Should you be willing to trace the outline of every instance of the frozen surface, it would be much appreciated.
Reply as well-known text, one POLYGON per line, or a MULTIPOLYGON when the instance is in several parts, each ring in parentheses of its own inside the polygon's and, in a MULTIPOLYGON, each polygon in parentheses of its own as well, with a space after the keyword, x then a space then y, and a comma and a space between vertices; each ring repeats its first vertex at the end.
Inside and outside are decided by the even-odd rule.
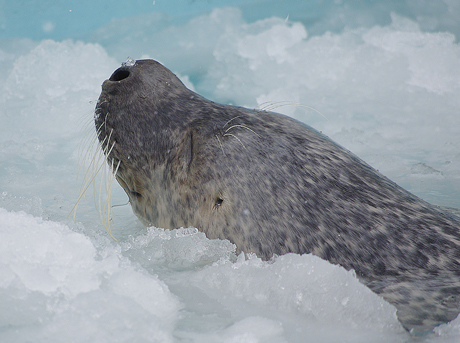
POLYGON ((178 299, 158 277, 136 267, 134 263, 121 256, 118 248, 108 245, 99 244, 97 248, 86 235, 73 231, 65 225, 52 221, 45 221, 22 212, 9 212, 0 208, 1 221, 0 264, 2 278, 0 282, 0 302, 2 310, 0 314, 2 342, 62 342, 64 337, 82 341, 100 342, 105 341, 128 341, 134 338, 140 341, 159 342, 173 342, 173 328, 181 306, 178 299))
MULTIPOLYGON (((111 20, 102 15, 98 26, 93 22, 82 25, 80 40, 61 40, 77 34, 58 35, 60 23, 43 15, 44 29, 55 41, 19 32, 0 39, 0 277, 0 342, 62 342, 65 336, 76 342, 406 342, 411 340, 396 320, 395 309, 358 282, 354 273, 311 256, 286 255, 265 263, 253 255, 248 259, 235 255, 233 245, 227 241, 211 241, 192 227, 169 231, 155 228, 144 229, 126 204, 127 199, 117 184, 112 185, 114 210, 113 232, 118 241, 109 238, 96 207, 105 200, 104 193, 99 197, 99 177, 80 200, 75 222, 69 215, 78 198, 83 177, 90 165, 96 146, 92 113, 103 81, 127 58, 156 58, 179 75, 186 84, 212 100, 252 107, 267 108, 293 116, 328 135, 410 191, 434 204, 460 209, 460 52, 457 21, 460 10, 456 1, 414 1, 382 2, 375 6, 362 2, 335 1, 332 7, 305 2, 312 12, 298 11, 298 3, 287 1, 284 9, 278 9, 270 2, 254 1, 242 6, 210 9, 202 0, 181 9, 182 17, 177 19, 163 6, 162 13, 136 10, 120 12, 111 20), (286 8, 297 12, 286 20, 286 8)), ((460 322, 459 318, 436 329, 435 333, 423 338, 423 342, 460 342, 460 322)), ((3 34, 12 22, 4 21, 3 34)))

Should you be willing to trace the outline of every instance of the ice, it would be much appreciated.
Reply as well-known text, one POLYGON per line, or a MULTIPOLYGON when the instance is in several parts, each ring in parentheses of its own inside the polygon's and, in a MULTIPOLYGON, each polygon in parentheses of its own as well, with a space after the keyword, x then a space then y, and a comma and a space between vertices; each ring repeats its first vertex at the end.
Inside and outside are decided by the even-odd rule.
MULTIPOLYGON (((333 2, 329 5, 286 1, 286 8, 278 9, 272 3, 254 0, 235 7, 222 7, 231 1, 221 1, 216 9, 210 2, 189 2, 174 15, 178 2, 120 5, 117 15, 114 6, 103 13, 97 1, 86 22, 78 19, 87 2, 67 6, 57 2, 46 16, 35 5, 13 12, 13 1, 4 8, 8 15, 0 29, 10 33, 0 40, 0 263, 0 342, 61 342, 68 337, 77 342, 407 342, 410 338, 396 320, 395 309, 360 283, 353 273, 309 255, 287 255, 265 262, 254 256, 236 255, 233 243, 209 239, 192 227, 170 231, 157 228, 144 229, 134 216, 120 187, 113 185, 113 232, 118 241, 111 240, 95 207, 105 196, 99 193, 99 177, 80 200, 75 223, 69 215, 79 196, 82 179, 96 151, 93 112, 102 82, 128 58, 157 58, 180 77, 188 87, 215 101, 271 109, 297 118, 330 136, 410 191, 438 205, 460 208, 460 143, 458 110, 460 99, 460 51, 458 41, 460 8, 456 1, 333 2), (15 33, 11 19, 29 13, 15 33)), ((459 318, 423 338, 424 343, 460 341, 459 318)))
MULTIPOLYGON (((3 90, 1 95, 4 105, 14 107, 22 112, 24 118, 18 126, 19 132, 24 134, 27 139, 31 139, 30 133, 34 133, 32 137, 45 137, 50 134, 62 137, 72 133, 76 128, 80 127, 83 115, 82 109, 83 105, 90 105, 85 110, 90 111, 93 106, 88 103, 97 99, 96 95, 100 88, 100 84, 111 72, 117 63, 109 59, 105 51, 102 47, 81 42, 64 41, 59 43, 51 40, 44 40, 30 52, 17 58, 8 77, 2 86, 3 90), (40 130, 33 129, 41 126, 40 130), (86 104, 81 102, 86 99, 86 104)), ((6 107, 0 120, 3 127, 13 127, 18 118, 13 111, 8 111, 6 107)), ((18 132, 5 130, 5 132, 17 139, 18 132)))
POLYGON ((24 341, 45 342, 61 342, 64 333, 70 337, 76 337, 76 341, 118 341, 145 339, 154 342, 172 342, 172 331, 180 306, 176 296, 170 293, 167 286, 154 275, 147 274, 122 257, 117 249, 109 245, 103 249, 97 248, 86 235, 74 231, 65 225, 54 221, 45 221, 22 212, 9 212, 0 208, 1 225, 0 256, 1 275, 0 284, 0 317, 2 342, 24 341))

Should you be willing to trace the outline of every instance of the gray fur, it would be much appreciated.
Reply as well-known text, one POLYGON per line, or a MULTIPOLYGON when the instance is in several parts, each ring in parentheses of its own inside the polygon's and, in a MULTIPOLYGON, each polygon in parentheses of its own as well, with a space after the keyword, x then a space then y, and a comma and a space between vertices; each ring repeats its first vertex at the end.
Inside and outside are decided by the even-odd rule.
POLYGON ((416 333, 428 332, 437 325, 455 319, 460 309, 460 219, 416 197, 398 186, 349 152, 308 126, 283 115, 214 103, 189 90, 166 68, 153 60, 142 60, 131 66, 120 67, 104 84, 96 109, 95 120, 99 138, 106 152, 114 145, 108 156, 109 163, 119 164, 117 179, 128 194, 133 210, 144 224, 170 229, 193 226, 204 232, 211 239, 227 239, 236 244, 238 251, 253 252, 263 259, 287 253, 311 253, 349 270, 354 269, 362 282, 397 308, 399 320, 406 329, 416 333))

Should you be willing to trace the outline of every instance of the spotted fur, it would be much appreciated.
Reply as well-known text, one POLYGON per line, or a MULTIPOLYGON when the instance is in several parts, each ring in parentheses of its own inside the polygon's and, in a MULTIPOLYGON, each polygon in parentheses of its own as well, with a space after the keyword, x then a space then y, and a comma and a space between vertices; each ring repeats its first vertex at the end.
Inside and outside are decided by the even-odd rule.
POLYGON ((253 252, 264 259, 287 253, 311 253, 349 270, 353 268, 362 282, 397 308, 398 317, 404 328, 415 333, 427 332, 437 325, 453 320, 460 310, 460 223, 459 219, 420 199, 401 188, 349 152, 310 127, 283 115, 214 103, 187 89, 174 74, 157 62, 142 59, 131 66, 122 66, 103 84, 95 115, 96 128, 103 147, 114 145, 107 157, 109 162, 119 166, 116 177, 128 195, 134 211, 144 224, 170 229, 193 226, 204 232, 210 239, 227 239, 236 244, 238 251, 253 252))

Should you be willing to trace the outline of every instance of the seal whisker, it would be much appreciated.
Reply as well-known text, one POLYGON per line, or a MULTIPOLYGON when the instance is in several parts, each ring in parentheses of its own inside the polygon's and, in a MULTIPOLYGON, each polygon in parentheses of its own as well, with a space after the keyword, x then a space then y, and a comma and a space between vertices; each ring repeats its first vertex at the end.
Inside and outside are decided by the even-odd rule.
POLYGON ((232 136, 238 140, 244 148, 245 149, 247 150, 246 146, 245 146, 239 138, 235 135, 231 133, 225 133, 223 136, 223 137, 228 136, 232 136))
MULTIPOLYGON (((95 185, 94 180, 95 182, 96 178, 101 171, 102 169, 100 185, 102 186, 104 178, 106 165, 107 159, 105 155, 99 151, 95 154, 95 155, 93 159, 92 163, 94 167, 86 184, 86 188, 84 190, 85 193, 91 184, 95 185), (99 155, 97 162, 93 162, 96 158, 99 155)), ((100 193, 98 193, 100 199, 100 193)))
MULTIPOLYGON (((272 103, 268 103, 267 107, 263 108, 261 108, 261 110, 268 111, 272 111, 279 108, 291 106, 305 107, 306 108, 312 110, 320 115, 327 120, 329 120, 325 115, 318 110, 310 106, 302 104, 296 103, 291 103, 287 101, 283 101, 283 102, 272 103)), ((261 103, 264 104, 266 103, 261 103)))
MULTIPOLYGON (((80 162, 87 161, 89 154, 96 154, 95 150, 97 149, 93 148, 100 144, 98 140, 97 136, 94 136, 93 128, 89 126, 92 124, 91 121, 87 121, 87 123, 83 125, 82 130, 85 133, 78 147, 78 158, 80 162)), ((83 167, 83 163, 79 163, 79 169, 77 175, 77 181, 79 177, 83 167)), ((87 171, 88 172, 89 168, 87 171)), ((86 179, 86 174, 85 177, 86 179)))
POLYGON ((280 103, 288 103, 288 101, 272 102, 268 101, 260 104, 256 107, 255 108, 256 110, 265 111, 270 111, 272 107, 274 108, 277 108, 273 106, 280 103))
POLYGON ((242 117, 241 115, 239 116, 233 117, 233 118, 229 120, 223 125, 222 129, 226 128, 224 127, 226 126, 232 121, 241 117, 242 117))
MULTIPOLYGON (((114 169, 114 164, 113 159, 109 166, 110 170, 109 177, 107 184, 105 182, 107 162, 107 156, 109 156, 117 142, 112 142, 111 146, 108 143, 113 131, 112 129, 110 132, 102 141, 98 142, 96 150, 94 153, 83 179, 83 183, 77 200, 70 213, 69 216, 73 213, 73 218, 75 221, 78 205, 88 189, 91 185, 96 186, 95 181, 100 173, 99 190, 95 190, 94 195, 98 194, 97 198, 94 199, 102 222, 105 228, 111 237, 116 240, 112 233, 111 226, 112 218, 113 214, 111 202, 112 195, 111 192, 114 179, 120 165, 121 161, 118 161, 117 165, 114 169), (106 195, 106 199, 103 206, 101 202, 102 192, 102 188, 105 183, 106 185, 105 190, 106 195)), ((89 148, 85 154, 85 159, 89 155, 90 150, 89 148)), ((96 141, 97 143, 97 136, 91 143, 92 147, 96 141)), ((99 133, 101 126, 99 126, 98 134, 99 133)))
POLYGON ((221 141, 218 136, 219 135, 215 135, 216 139, 217 139, 220 146, 224 155, 225 155, 225 152, 221 141))
MULTIPOLYGON (((121 161, 118 162, 114 169, 114 164, 113 159, 110 168, 111 172, 106 187, 106 191, 107 195, 103 206, 101 208, 100 196, 99 199, 99 205, 101 220, 104 224, 104 226, 111 237, 116 241, 119 241, 112 235, 111 224, 113 221, 113 209, 111 200, 112 200, 112 187, 115 176, 119 168, 121 161)), ((100 187, 102 187, 102 179, 101 181, 100 187)), ((114 143, 111 147, 113 148, 114 143)))
MULTIPOLYGON (((90 154, 96 154, 94 149, 95 145, 95 144, 99 144, 97 137, 93 137, 89 142, 90 142, 87 146, 83 147, 84 148, 80 147, 79 158, 80 164, 79 162, 79 167, 77 175, 77 181, 80 177, 80 175, 82 171, 83 165, 83 161, 87 161, 89 157, 90 154), (84 153, 82 152, 85 151, 84 153)), ((90 165, 89 166, 86 170, 83 180, 86 180, 89 172, 90 171, 94 156, 91 159, 90 165)))
MULTIPOLYGON (((98 141, 96 136, 90 142, 89 148, 87 148, 84 156, 80 156, 80 160, 87 160, 92 150, 96 147, 85 174, 83 178, 83 183, 81 187, 79 195, 75 204, 69 214, 69 217, 73 212, 73 218, 75 221, 78 205, 80 201, 85 194, 90 185, 93 184, 96 177, 100 171, 105 165, 106 157, 100 148, 100 146, 107 138, 102 141, 102 143, 98 141)), ((78 173, 79 175, 83 164, 81 162, 81 165, 78 173)))
POLYGON ((260 138, 260 135, 253 130, 248 127, 248 126, 241 124, 237 124, 233 125, 226 130, 225 129, 225 133, 226 133, 233 128, 240 127, 248 130, 255 134, 260 138))

